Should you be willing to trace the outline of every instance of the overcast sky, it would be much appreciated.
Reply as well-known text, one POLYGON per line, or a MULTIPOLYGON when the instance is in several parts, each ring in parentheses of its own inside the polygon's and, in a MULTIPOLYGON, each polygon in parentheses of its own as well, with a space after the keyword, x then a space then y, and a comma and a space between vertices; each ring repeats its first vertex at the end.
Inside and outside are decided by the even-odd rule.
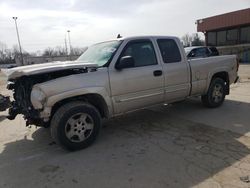
POLYGON ((195 21, 198 19, 250 7, 250 0, 0 0, 0 41, 5 43, 10 47, 17 43, 16 31, 12 17, 17 16, 20 35, 22 45, 25 50, 31 52, 44 49, 49 46, 52 47, 64 45, 64 39, 68 29, 70 30, 71 41, 73 46, 83 47, 99 41, 108 40, 115 37, 120 32, 122 36, 143 35, 173 35, 181 37, 186 33, 192 33, 196 32, 196 28, 195 21))

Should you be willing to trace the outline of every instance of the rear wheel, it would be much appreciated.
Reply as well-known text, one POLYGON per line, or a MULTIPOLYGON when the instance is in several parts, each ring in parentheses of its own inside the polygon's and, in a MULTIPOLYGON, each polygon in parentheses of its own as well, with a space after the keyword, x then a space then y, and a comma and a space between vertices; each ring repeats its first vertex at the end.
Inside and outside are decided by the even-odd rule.
POLYGON ((51 121, 51 134, 54 139, 57 143, 61 145, 65 148, 69 150, 77 150, 85 148, 91 145, 95 140, 99 132, 101 125, 101 117, 98 111, 95 107, 90 104, 79 101, 77 102, 72 102, 64 105, 57 110, 53 117, 51 121))
POLYGON ((220 78, 216 78, 212 80, 208 90, 207 94, 202 96, 201 98, 204 105, 208 107, 213 108, 218 107, 223 104, 225 98, 226 92, 226 84, 224 80, 220 78))

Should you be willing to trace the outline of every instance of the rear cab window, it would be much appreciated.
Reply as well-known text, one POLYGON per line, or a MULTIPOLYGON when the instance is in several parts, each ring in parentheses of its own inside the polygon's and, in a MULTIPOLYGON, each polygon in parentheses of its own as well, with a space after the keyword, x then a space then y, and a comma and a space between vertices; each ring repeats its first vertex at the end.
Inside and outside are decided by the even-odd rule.
POLYGON ((160 49, 161 55, 164 63, 177 63, 182 61, 180 60, 182 60, 180 51, 175 41, 176 40, 170 39, 158 39, 157 42, 160 49))

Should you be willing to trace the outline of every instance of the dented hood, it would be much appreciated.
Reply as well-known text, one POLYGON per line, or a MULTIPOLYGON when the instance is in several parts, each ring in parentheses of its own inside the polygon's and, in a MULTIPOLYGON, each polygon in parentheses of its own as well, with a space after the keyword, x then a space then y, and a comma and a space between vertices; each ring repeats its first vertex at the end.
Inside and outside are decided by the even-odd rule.
POLYGON ((2 69, 1 71, 7 76, 8 80, 14 79, 22 76, 26 76, 44 73, 47 73, 57 71, 70 69, 77 68, 97 67, 98 67, 98 65, 93 63, 89 63, 77 61, 67 61, 65 62, 55 62, 39 64, 23 66, 13 68, 9 69, 2 69))

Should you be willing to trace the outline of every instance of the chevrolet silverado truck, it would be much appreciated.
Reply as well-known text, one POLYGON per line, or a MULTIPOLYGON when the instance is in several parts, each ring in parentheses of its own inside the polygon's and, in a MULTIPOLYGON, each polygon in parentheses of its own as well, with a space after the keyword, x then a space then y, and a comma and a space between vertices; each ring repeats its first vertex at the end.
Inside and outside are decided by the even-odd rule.
POLYGON ((172 103, 186 99, 193 96, 200 96, 204 105, 211 108, 219 107, 224 102, 225 96, 229 94, 230 84, 235 83, 239 77, 237 76, 238 66, 236 56, 232 55, 212 57, 188 60, 183 47, 178 37, 156 36, 142 36, 134 37, 122 38, 100 43, 90 46, 76 61, 66 62, 56 62, 25 66, 3 70, 8 78, 8 83, 7 88, 13 91, 13 99, 9 113, 9 119, 14 119, 17 114, 23 114, 26 124, 46 127, 50 127, 52 138, 60 145, 69 150, 77 150, 85 148, 92 144, 95 140, 101 128, 102 120, 117 116, 125 113, 159 104, 172 103))

